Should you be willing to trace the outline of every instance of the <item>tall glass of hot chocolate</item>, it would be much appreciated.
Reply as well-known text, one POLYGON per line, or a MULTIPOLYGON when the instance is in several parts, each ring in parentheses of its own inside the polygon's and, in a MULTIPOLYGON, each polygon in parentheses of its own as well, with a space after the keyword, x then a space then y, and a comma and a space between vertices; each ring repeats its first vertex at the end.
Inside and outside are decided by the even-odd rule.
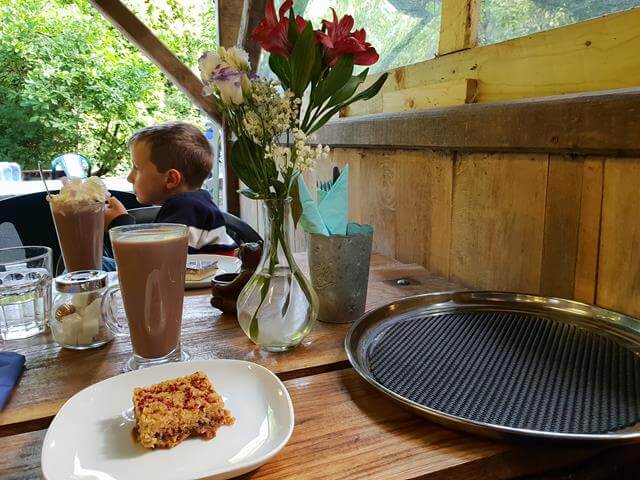
POLYGON ((112 228, 109 232, 117 266, 120 287, 112 287, 104 298, 102 310, 108 325, 116 335, 130 335, 134 354, 126 364, 125 370, 133 370, 172 361, 187 360, 189 355, 181 349, 180 340, 188 243, 188 229, 184 224, 158 224, 131 225, 112 228), (128 325, 118 323, 116 290, 120 290, 128 325))
POLYGON ((109 195, 106 185, 97 177, 90 177, 84 181, 80 179, 72 179, 61 188, 60 193, 48 196, 59 242, 67 272, 83 270, 102 270, 105 201, 109 195))

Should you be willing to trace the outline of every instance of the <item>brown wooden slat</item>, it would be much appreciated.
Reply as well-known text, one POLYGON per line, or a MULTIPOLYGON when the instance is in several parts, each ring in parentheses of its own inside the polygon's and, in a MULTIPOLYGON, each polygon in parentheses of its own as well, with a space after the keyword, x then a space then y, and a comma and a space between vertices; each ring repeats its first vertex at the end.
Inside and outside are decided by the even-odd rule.
POLYGON ((382 94, 383 108, 384 112, 396 112, 429 108, 444 107, 456 105, 461 105, 474 103, 477 97, 478 82, 474 79, 461 79, 457 81, 436 83, 431 85, 395 91, 382 94))
MULTIPOLYGON (((82 352, 62 349, 55 344, 48 333, 26 340, 5 342, 3 349, 24 354, 27 359, 26 368, 16 388, 0 416, 0 435, 16 433, 15 423, 24 428, 43 427, 67 399, 80 390, 96 382, 121 373, 123 364, 132 352, 128 338, 119 338, 102 348, 82 352)), ((288 353, 269 353, 261 351, 250 342, 239 327, 235 316, 222 315, 209 304, 209 294, 186 297, 185 301, 182 343, 195 359, 228 358, 243 359, 261 364, 285 378, 332 370, 347 365, 343 342, 349 324, 326 324, 318 322, 309 336, 302 345, 288 353)), ((430 274, 422 267, 415 265, 405 265, 375 256, 371 270, 367 308, 374 308, 390 301, 421 292, 451 290, 460 287, 441 278, 430 274), (410 276, 420 283, 407 286, 398 286, 387 281, 410 276)))
POLYGON ((574 299, 591 304, 596 302, 596 287, 599 251, 601 217, 602 213, 603 181, 603 159, 596 157, 588 157, 584 159, 578 242, 578 251, 576 261, 574 289, 574 299))
POLYGON ((425 266, 429 271, 448 276, 451 238, 451 222, 453 175, 453 153, 439 152, 399 151, 397 155, 397 169, 396 200, 397 204, 395 234, 395 258, 406 263, 417 263, 425 266))
POLYGON ((544 295, 572 298, 589 303, 595 303, 595 295, 599 234, 602 200, 602 158, 589 157, 550 156, 546 201, 544 243, 541 273, 540 293, 544 295))
POLYGON ((417 148, 491 152, 529 152, 591 154, 640 156, 640 88, 623 90, 486 104, 475 104, 410 112, 372 115, 334 120, 318 131, 317 141, 334 147, 417 148))
POLYGON ((360 191, 367 209, 361 212, 361 220, 365 223, 374 227, 373 250, 381 254, 395 257, 396 250, 395 241, 397 203, 396 196, 397 163, 392 152, 373 151, 367 154, 366 161, 368 165, 367 174, 361 178, 360 191))
MULTIPOLYGON (((568 473, 600 452, 592 449, 546 448, 531 446, 518 446, 486 440, 445 429, 400 409, 369 386, 352 368, 285 382, 294 404, 296 423, 293 434, 287 446, 273 459, 255 471, 240 478, 249 479, 385 479, 444 479, 451 480, 475 478, 504 479, 526 475, 535 476, 560 470, 568 473)), ((7 438, 0 438, 0 450, 6 460, 0 466, 0 478, 14 480, 41 478, 39 468, 41 447, 45 432, 38 431, 7 438)), ((609 473, 621 464, 635 465, 639 447, 632 446, 601 454, 600 461, 607 463, 609 473)))
POLYGON ((544 155, 526 155, 510 156, 508 162, 500 155, 465 154, 458 157, 455 162, 451 243, 451 278, 485 289, 536 293, 539 288, 544 226, 545 194, 548 160, 544 155))
POLYGON ((578 251, 578 243, 584 162, 580 159, 576 159, 566 156, 550 156, 546 190, 546 204, 540 286, 539 293, 545 295, 566 298, 573 298, 575 284, 575 273, 578 251))
POLYGON ((3 459, 0 463, 0 477, 4 480, 32 480, 44 478, 41 471, 41 459, 42 445, 46 432, 45 430, 38 430, 38 431, 0 438, 0 449, 3 459))
POLYGON ((607 158, 604 165, 604 184, 597 287, 597 304, 626 313, 640 317, 640 161, 629 162, 621 159, 607 158))
POLYGON ((154 35, 152 31, 131 12, 120 0, 90 0, 91 4, 95 7, 139 49, 164 72, 173 83, 198 107, 219 124, 221 124, 221 117, 211 98, 203 95, 203 85, 199 78, 183 63, 154 35))

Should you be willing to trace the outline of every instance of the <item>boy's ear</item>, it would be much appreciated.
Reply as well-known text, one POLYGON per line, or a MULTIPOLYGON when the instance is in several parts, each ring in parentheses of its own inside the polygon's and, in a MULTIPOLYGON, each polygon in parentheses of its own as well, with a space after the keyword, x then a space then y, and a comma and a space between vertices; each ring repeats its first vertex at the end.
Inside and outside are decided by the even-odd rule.
POLYGON ((183 183, 183 175, 176 169, 169 169, 165 174, 165 182, 167 189, 173 189, 179 186, 183 183))

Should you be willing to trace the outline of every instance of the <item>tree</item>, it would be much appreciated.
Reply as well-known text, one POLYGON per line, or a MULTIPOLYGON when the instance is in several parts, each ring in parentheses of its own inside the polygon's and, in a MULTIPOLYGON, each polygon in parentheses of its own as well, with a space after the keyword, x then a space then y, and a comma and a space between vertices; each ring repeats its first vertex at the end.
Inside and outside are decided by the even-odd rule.
MULTIPOLYGON (((204 119, 190 102, 169 80, 94 9, 83 0, 0 0, 0 143, 0 161, 16 161, 25 169, 35 169, 39 161, 47 166, 54 156, 71 150, 85 154, 94 162, 95 173, 102 175, 124 169, 128 162, 128 137, 141 126, 174 119, 181 119, 203 125, 204 119)), ((204 22, 179 2, 168 2, 175 15, 163 14, 154 25, 161 28, 169 46, 179 50, 178 54, 195 65, 202 45, 216 41, 212 12, 204 22), (171 24, 181 18, 180 29, 171 24), (189 30, 190 22, 200 26, 189 30)))

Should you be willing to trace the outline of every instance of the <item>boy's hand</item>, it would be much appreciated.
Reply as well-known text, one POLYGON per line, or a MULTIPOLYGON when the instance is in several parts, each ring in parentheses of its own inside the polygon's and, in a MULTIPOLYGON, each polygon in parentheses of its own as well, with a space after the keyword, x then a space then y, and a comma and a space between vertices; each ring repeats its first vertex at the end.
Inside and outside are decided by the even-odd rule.
POLYGON ((128 213, 124 206, 115 196, 111 196, 108 201, 108 204, 105 208, 105 232, 108 230, 109 226, 113 220, 121 215, 128 213))

